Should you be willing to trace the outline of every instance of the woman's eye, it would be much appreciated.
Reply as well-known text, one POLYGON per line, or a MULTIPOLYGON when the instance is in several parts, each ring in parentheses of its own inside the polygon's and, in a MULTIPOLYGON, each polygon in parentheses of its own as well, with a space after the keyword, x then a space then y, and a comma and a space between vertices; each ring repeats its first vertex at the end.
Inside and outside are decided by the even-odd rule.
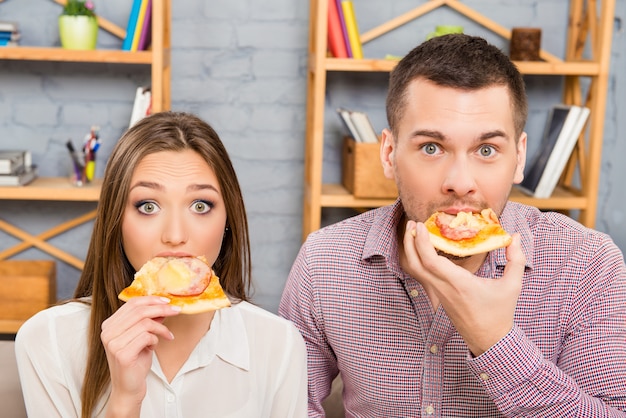
POLYGON ((195 201, 192 207, 194 212, 201 214, 207 213, 208 212, 212 209, 213 205, 211 203, 204 201, 195 201))
POLYGON ((488 146, 487 145, 483 146, 479 149, 480 155, 486 157, 490 156, 494 154, 494 150, 492 146, 488 146))
POLYGON ((136 206, 139 212, 145 214, 152 214, 157 213, 159 209, 158 205, 154 202, 139 202, 136 206))
POLYGON ((432 155, 436 154, 439 148, 436 144, 432 143, 428 143, 423 146, 423 149, 426 154, 432 155))

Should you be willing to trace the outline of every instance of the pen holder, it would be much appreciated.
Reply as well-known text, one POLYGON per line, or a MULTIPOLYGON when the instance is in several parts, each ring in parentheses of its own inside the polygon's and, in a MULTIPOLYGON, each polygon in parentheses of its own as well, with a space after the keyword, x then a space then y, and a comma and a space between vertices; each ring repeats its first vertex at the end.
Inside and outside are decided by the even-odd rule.
POLYGON ((70 181, 74 186, 81 187, 90 183, 94 178, 96 165, 95 161, 88 161, 84 167, 73 164, 70 177, 70 181))

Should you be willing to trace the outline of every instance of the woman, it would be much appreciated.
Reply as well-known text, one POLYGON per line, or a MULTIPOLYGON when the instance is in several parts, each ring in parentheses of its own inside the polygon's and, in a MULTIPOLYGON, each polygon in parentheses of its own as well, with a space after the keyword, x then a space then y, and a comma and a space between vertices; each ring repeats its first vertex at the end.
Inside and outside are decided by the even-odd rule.
POLYGON ((23 325, 16 338, 18 366, 27 410, 30 417, 57 415, 63 417, 165 416, 204 417, 306 417, 306 352, 302 338, 292 324, 247 302, 250 285, 250 255, 247 221, 240 187, 228 155, 216 132, 199 118, 186 113, 163 112, 142 119, 122 136, 111 155, 105 172, 97 216, 83 272, 75 293, 75 300, 40 312, 23 325), (123 304, 117 295, 132 282, 134 274, 147 261, 156 256, 196 256, 203 255, 212 266, 232 304, 229 308, 193 315, 182 314, 164 298, 148 296, 134 298, 123 304))

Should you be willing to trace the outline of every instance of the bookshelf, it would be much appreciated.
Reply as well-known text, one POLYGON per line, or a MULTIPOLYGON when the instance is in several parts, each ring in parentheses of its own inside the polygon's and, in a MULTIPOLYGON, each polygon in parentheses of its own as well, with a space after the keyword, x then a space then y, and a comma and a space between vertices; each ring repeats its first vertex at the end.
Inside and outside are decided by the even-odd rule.
MULTIPOLYGON (((152 0, 152 48, 148 51, 130 51, 97 49, 88 51, 63 49, 59 47, 34 47, 24 46, 0 48, 0 60, 42 61, 80 63, 123 64, 142 65, 150 68, 152 92, 152 110, 156 112, 169 109, 171 100, 170 87, 171 71, 170 56, 171 42, 170 44, 171 0, 152 0)), ((0 200, 84 202, 97 202, 100 194, 101 180, 97 180, 85 186, 79 187, 72 186, 68 178, 52 178, 40 177, 28 185, 20 187, 0 187, 0 200)), ((79 269, 84 267, 83 261, 48 243, 49 239, 95 218, 95 209, 84 214, 52 227, 48 230, 37 235, 30 234, 17 226, 0 219, 0 230, 22 241, 0 252, 0 261, 5 260, 31 247, 35 247, 79 269)), ((102 28, 123 39, 125 30, 100 17, 97 21, 102 28)), ((64 2, 55 0, 58 4, 64 2)))
MULTIPOLYGON (((587 226, 594 227, 596 215, 598 187, 601 164, 602 143, 615 4, 615 0, 569 0, 569 13, 563 13, 563 18, 568 20, 566 50, 562 59, 541 49, 539 62, 514 62, 525 76, 537 75, 563 77, 564 83, 562 94, 562 103, 588 106, 591 111, 585 135, 581 135, 564 174, 552 196, 545 199, 531 198, 514 188, 511 196, 512 200, 547 210, 578 211, 578 221, 587 226), (578 172, 580 187, 573 179, 578 172), (583 59, 583 52, 590 57, 583 59)), ((338 59, 327 56, 327 26, 328 0, 310 0, 310 12, 307 83, 307 100, 302 238, 321 227, 322 209, 332 207, 355 208, 372 208, 392 203, 394 199, 357 199, 340 184, 322 183, 322 173, 324 138, 325 99, 327 87, 327 74, 333 72, 389 72, 396 66, 396 61, 380 59, 338 59)), ((512 31, 456 0, 423 0, 414 8, 360 35, 361 42, 365 44, 439 7, 448 7, 505 39, 510 39, 512 31)), ((380 104, 384 107, 384 96, 380 104)))

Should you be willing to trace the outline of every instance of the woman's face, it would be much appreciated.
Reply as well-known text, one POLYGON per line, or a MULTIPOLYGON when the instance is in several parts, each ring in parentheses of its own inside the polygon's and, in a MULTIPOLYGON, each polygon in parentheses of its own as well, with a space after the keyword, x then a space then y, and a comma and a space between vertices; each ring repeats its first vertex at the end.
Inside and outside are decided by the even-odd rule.
POLYGON ((180 152, 164 151, 148 155, 141 160, 133 173, 122 223, 123 248, 130 263, 137 270, 147 261, 156 256, 205 256, 211 266, 219 255, 224 235, 227 215, 225 205, 217 177, 214 172, 199 154, 191 150, 185 150, 180 152))

